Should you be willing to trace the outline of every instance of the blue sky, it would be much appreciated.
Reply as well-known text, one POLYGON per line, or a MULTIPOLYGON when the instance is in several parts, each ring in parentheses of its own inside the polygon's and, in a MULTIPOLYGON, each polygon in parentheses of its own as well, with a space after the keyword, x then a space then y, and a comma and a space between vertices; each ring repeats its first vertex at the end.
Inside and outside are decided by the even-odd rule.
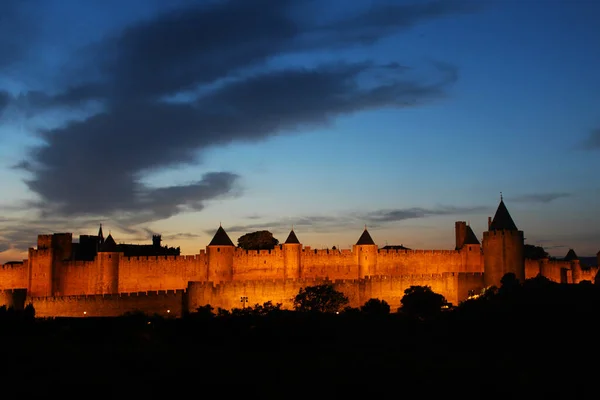
POLYGON ((581 256, 594 255, 600 248, 599 186, 597 160, 600 153, 600 90, 599 3, 595 1, 382 1, 369 2, 268 0, 220 1, 7 1, 0 3, 0 262, 24 258, 40 233, 71 232, 76 236, 95 233, 100 222, 119 242, 148 243, 153 232, 163 234, 163 243, 181 247, 183 254, 194 254, 207 245, 220 222, 235 242, 242 234, 267 228, 282 242, 292 226, 303 244, 318 248, 352 246, 366 224, 378 245, 399 244, 418 249, 454 249, 454 220, 468 220, 480 240, 501 195, 528 243, 542 246, 553 255, 562 256, 572 247, 581 256))

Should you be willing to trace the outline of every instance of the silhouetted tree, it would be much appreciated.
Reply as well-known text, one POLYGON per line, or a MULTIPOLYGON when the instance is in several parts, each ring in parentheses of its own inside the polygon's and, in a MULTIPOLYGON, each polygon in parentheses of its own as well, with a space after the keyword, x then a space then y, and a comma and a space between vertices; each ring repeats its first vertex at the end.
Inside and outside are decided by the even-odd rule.
POLYGON ((439 313, 445 305, 449 304, 443 295, 433 292, 429 286, 410 286, 409 288, 405 289, 403 298, 401 300, 401 311, 413 316, 423 318, 429 318, 439 313))
POLYGON ((252 308, 250 309, 253 315, 261 316, 265 316, 275 312, 277 312, 281 310, 282 304, 280 303, 273 304, 272 301, 268 301, 260 305, 261 304, 257 304, 252 308))
POLYGON ((205 318, 211 318, 215 316, 214 312, 214 307, 210 306, 212 305, 206 304, 208 305, 201 306, 196 309, 196 317, 205 318))
POLYGON ((335 290, 332 284, 321 284, 323 285, 309 286, 300 289, 299 293, 294 297, 294 307, 296 311, 311 312, 319 312, 330 313, 337 312, 349 302, 348 298, 341 292, 335 290))
POLYGON ((499 294, 508 294, 515 293, 519 289, 521 285, 515 274, 510 272, 504 275, 501 279, 500 284, 501 282, 501 286, 499 289, 499 294))
POLYGON ((384 300, 372 298, 370 299, 360 308, 361 312, 371 315, 388 315, 390 312, 390 307, 388 303, 384 300))
POLYGON ((259 231, 248 233, 238 238, 238 247, 247 250, 269 250, 274 248, 279 243, 278 239, 274 238, 272 233, 266 230, 261 230, 263 231, 259 231))

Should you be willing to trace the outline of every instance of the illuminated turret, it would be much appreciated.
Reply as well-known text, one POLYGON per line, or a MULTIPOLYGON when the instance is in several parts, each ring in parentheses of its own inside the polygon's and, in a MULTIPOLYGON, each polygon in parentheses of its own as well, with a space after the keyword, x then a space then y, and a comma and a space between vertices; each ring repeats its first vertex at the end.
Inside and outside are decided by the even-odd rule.
POLYGON ((284 279, 297 279, 301 277, 301 250, 302 246, 292 228, 284 244, 282 245, 284 257, 284 279))
POLYGON ((97 280, 95 291, 96 294, 111 294, 118 293, 118 286, 119 266, 120 258, 122 254, 119 250, 118 247, 110 232, 105 241, 104 239, 96 257, 96 261, 98 268, 98 273, 95 278, 97 280))
POLYGON ((207 279, 212 282, 229 281, 233 280, 233 259, 235 250, 235 246, 221 225, 220 225, 213 238, 207 247, 208 264, 207 279))
POLYGON ((488 231, 484 232, 483 239, 484 267, 484 278, 486 287, 492 286, 501 287, 500 282, 503 276, 508 273, 514 273, 519 282, 524 282, 525 276, 524 249, 524 238, 523 231, 518 230, 501 197, 500 203, 493 219, 488 222, 488 231))
POLYGON ((358 277, 359 279, 371 276, 376 275, 377 263, 378 247, 374 242, 365 225, 365 229, 357 242, 353 247, 353 251, 357 258, 358 270, 358 277))

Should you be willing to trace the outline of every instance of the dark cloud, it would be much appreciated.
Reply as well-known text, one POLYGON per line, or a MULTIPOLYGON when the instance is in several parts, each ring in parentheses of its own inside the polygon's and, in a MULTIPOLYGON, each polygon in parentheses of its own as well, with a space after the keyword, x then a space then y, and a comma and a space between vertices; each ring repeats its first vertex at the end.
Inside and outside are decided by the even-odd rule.
POLYGON ((0 117, 2 114, 2 112, 4 109, 8 104, 11 99, 10 95, 8 92, 2 91, 0 89, 0 117))
MULTIPOLYGON (((306 228, 318 232, 329 232, 338 231, 342 228, 351 229, 367 224, 370 229, 382 227, 391 223, 411 219, 426 218, 435 216, 458 215, 464 215, 489 211, 489 207, 478 206, 468 207, 441 206, 436 208, 417 208, 378 210, 367 212, 349 212, 335 216, 305 216, 284 218, 265 222, 225 227, 227 232, 238 233, 246 233, 258 230, 268 230, 274 233, 285 234, 292 228, 306 228)), ((215 229, 204 231, 208 235, 214 235, 215 229)))
POLYGON ((0 2, 0 72, 5 67, 11 65, 22 58, 26 50, 24 44, 31 36, 31 29, 33 28, 30 24, 26 24, 26 16, 27 10, 33 3, 27 0, 4 0, 0 2))
POLYGON ((556 192, 552 193, 545 193, 531 194, 519 196, 509 199, 514 202, 533 203, 549 203, 557 199, 571 196, 571 194, 563 192, 556 192))
POLYGON ((40 133, 45 144, 34 149, 27 160, 19 165, 29 173, 28 187, 39 196, 38 206, 45 211, 42 215, 119 217, 124 225, 166 218, 186 210, 201 210, 209 199, 236 194, 238 175, 230 171, 207 173, 198 183, 151 189, 140 182, 149 171, 166 167, 197 163, 202 150, 237 141, 256 141, 305 127, 326 124, 337 116, 380 107, 405 107, 441 97, 457 78, 456 67, 442 63, 434 63, 434 74, 426 80, 409 76, 410 69, 398 63, 379 65, 370 62, 321 65, 313 68, 261 69, 270 58, 287 53, 328 49, 338 46, 349 46, 364 40, 373 41, 422 21, 467 11, 466 3, 439 1, 394 7, 371 7, 367 12, 344 19, 316 24, 300 17, 303 3, 289 0, 234 0, 218 2, 195 2, 132 25, 79 53, 89 72, 89 80, 82 82, 79 75, 60 91, 26 93, 16 100, 31 108, 72 107, 90 100, 97 101, 102 112, 40 133), (186 90, 189 94, 187 102, 164 101, 186 90))
POLYGON ((375 223, 400 221, 409 219, 424 218, 434 216, 471 214, 488 210, 488 207, 462 207, 444 206, 437 208, 429 209, 416 207, 405 209, 381 210, 368 213, 364 217, 368 222, 375 223))
POLYGON ((598 129, 592 130, 589 135, 584 141, 582 144, 583 149, 588 150, 600 150, 600 128, 598 129))
POLYGON ((385 34, 391 34, 403 29, 411 28, 421 22, 458 13, 467 13, 479 10, 483 7, 482 2, 466 1, 438 0, 436 1, 416 1, 411 4, 388 3, 369 8, 365 11, 353 17, 327 24, 322 28, 343 43, 354 43, 359 42, 372 43, 378 40, 385 34))

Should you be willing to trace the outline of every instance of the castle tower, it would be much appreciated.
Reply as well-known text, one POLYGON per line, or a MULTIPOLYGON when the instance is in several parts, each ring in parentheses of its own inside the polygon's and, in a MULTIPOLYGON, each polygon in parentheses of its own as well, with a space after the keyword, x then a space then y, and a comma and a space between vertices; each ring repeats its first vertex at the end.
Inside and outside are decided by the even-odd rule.
POLYGON ((455 250, 459 250, 461 249, 465 239, 466 235, 467 228, 467 224, 466 221, 456 221, 455 224, 455 250))
POLYGON ((489 221, 488 231, 484 232, 483 237, 484 273, 484 280, 486 287, 493 286, 501 287, 501 278, 507 273, 514 273, 519 282, 524 282, 525 276, 524 247, 524 238, 523 231, 518 230, 501 197, 501 199, 493 220, 489 221))
POLYGON ((28 260, 28 283, 29 295, 35 297, 52 296, 58 293, 60 290, 62 262, 72 259, 73 254, 71 233, 57 233, 49 235, 38 235, 38 242, 37 249, 29 249, 28 260))
POLYGON ((97 294, 113 294, 118 293, 119 289, 118 288, 119 264, 122 253, 119 251, 118 247, 111 234, 109 234, 98 251, 96 258, 97 276, 94 286, 94 292, 97 294))
POLYGON ((53 286, 53 274, 54 252, 52 246, 52 235, 38 235, 37 245, 37 249, 29 248, 28 253, 28 295, 34 297, 43 297, 52 296, 53 286))
POLYGON ((220 225, 213 238, 207 247, 207 257, 208 261, 207 280, 212 282, 229 281, 233 280, 233 259, 235 250, 235 246, 223 228, 220 225))
POLYGON ((102 228, 102 224, 100 224, 98 233, 97 238, 96 253, 100 250, 103 245, 105 240, 104 239, 102 228))
POLYGON ((563 260, 569 262, 571 271, 571 275, 572 283, 579 283, 582 279, 582 273, 581 266, 579 258, 573 249, 569 249, 569 250, 563 260))
POLYGON ((482 260, 482 256, 481 245, 470 225, 468 225, 462 221, 456 221, 457 237, 456 249, 461 253, 462 263, 462 272, 481 272, 482 260))
POLYGON ((353 247, 353 251, 357 258, 358 270, 358 278, 361 279, 370 276, 376 275, 378 247, 374 242, 366 227, 357 242, 353 247))
POLYGON ((301 278, 301 250, 302 246, 292 228, 283 246, 284 264, 284 279, 297 279, 301 278))

